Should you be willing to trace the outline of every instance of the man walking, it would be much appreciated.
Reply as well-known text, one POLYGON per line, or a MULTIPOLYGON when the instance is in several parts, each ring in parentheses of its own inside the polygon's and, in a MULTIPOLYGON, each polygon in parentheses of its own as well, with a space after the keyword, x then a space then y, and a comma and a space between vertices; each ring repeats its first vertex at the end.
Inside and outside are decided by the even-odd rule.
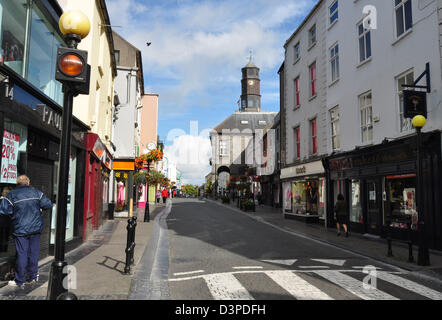
POLYGON ((46 210, 52 208, 52 203, 43 193, 30 186, 30 180, 26 175, 22 175, 17 178, 17 187, 5 196, 1 198, 0 207, 0 214, 12 216, 12 220, 14 229, 13 234, 17 251, 15 280, 9 281, 8 286, 20 287, 26 282, 26 272, 28 272, 29 281, 32 283, 38 280, 38 262, 40 247, 40 235, 43 229, 43 222, 41 209, 46 210))

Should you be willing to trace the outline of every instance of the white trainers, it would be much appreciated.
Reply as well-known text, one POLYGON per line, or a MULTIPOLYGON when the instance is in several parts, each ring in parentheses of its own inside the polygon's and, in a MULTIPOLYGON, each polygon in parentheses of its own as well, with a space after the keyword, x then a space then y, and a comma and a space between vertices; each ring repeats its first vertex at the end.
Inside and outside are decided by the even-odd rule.
POLYGON ((23 287, 23 285, 19 285, 14 281, 16 280, 12 280, 8 282, 8 286, 12 287, 21 288, 23 287))
POLYGON ((27 282, 27 284, 34 284, 38 282, 39 276, 37 275, 38 276, 34 279, 27 282))

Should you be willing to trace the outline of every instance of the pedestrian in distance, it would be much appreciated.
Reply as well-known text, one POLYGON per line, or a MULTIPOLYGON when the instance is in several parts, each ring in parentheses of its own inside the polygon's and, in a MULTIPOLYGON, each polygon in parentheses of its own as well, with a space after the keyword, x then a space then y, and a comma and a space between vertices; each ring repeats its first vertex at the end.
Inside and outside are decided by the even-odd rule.
POLYGON ((165 204, 168 197, 169 197, 169 193, 167 189, 163 189, 162 193, 161 194, 161 195, 163 199, 163 204, 165 204))
POLYGON ((345 232, 345 236, 348 237, 348 219, 347 204, 343 195, 339 194, 337 198, 337 201, 334 209, 336 221, 337 221, 337 232, 338 230, 337 236, 341 236, 341 224, 343 227, 345 232))
POLYGON ((159 204, 160 202, 161 197, 161 193, 160 190, 157 190, 156 195, 156 203, 159 204))
POLYGON ((46 210, 52 208, 52 203, 42 192, 30 186, 30 180, 26 175, 22 175, 17 178, 17 187, 5 196, 1 198, 0 207, 0 214, 12 216, 11 217, 14 230, 12 234, 14 239, 17 253, 16 260, 16 265, 15 280, 9 281, 8 285, 14 287, 22 287, 26 280, 26 272, 30 283, 38 282, 38 261, 40 249, 40 236, 43 229, 43 225, 42 210, 46 210))

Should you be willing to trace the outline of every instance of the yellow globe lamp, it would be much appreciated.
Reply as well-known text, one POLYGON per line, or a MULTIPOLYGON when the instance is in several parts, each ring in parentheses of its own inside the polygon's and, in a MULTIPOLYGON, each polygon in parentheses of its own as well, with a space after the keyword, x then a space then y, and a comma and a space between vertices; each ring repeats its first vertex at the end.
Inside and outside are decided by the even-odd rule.
POLYGON ((426 122, 426 118, 424 116, 420 115, 417 115, 419 116, 415 116, 412 120, 412 123, 415 128, 423 128, 425 126, 426 122))
POLYGON ((59 28, 63 35, 73 34, 77 35, 83 39, 89 34, 90 30, 90 22, 87 16, 83 12, 76 10, 71 10, 73 11, 68 11, 64 13, 60 18, 59 23, 59 28))

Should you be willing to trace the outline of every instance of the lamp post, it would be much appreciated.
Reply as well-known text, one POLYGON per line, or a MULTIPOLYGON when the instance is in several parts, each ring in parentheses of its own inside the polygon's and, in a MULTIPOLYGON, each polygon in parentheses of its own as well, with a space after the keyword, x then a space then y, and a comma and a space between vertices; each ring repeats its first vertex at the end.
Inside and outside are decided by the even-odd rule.
POLYGON ((430 266, 429 250, 428 248, 425 230, 425 215, 423 201, 423 192, 422 154, 421 130, 425 126, 426 122, 426 118, 422 115, 418 115, 413 118, 412 123, 416 129, 417 133, 417 201, 418 223, 419 251, 418 249, 418 260, 417 264, 421 266, 430 266))
POLYGON ((67 205, 67 196, 69 176, 69 165, 71 142, 71 137, 73 102, 73 97, 79 94, 88 94, 89 76, 87 62, 87 51, 77 50, 78 43, 87 36, 90 30, 90 22, 86 15, 79 11, 68 11, 61 16, 59 23, 60 30, 65 37, 68 48, 58 48, 56 80, 62 82, 63 86, 64 99, 62 117, 62 124, 61 141, 59 157, 58 185, 56 207, 57 211, 56 220, 56 227, 54 261, 51 266, 47 295, 47 299, 54 300, 59 299, 72 300, 76 299, 75 295, 68 292, 68 287, 64 281, 67 264, 65 261, 65 243, 66 227, 67 205))
MULTIPOLYGON (((150 217, 149 200, 149 181, 147 178, 146 187, 146 201, 144 217, 144 222, 150 222, 150 217)), ((150 160, 147 160, 148 164, 147 169, 148 174, 150 171, 150 167, 152 160, 148 159, 150 160)))

